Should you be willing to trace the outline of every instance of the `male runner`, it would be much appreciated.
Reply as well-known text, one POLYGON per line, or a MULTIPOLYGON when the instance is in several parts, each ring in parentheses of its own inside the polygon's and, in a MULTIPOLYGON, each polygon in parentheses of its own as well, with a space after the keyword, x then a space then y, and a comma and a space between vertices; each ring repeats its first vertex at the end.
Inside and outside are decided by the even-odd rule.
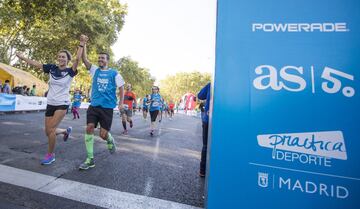
MULTIPOLYGON (((93 152, 94 136, 94 130, 99 122, 100 124, 100 137, 107 142, 107 147, 112 155, 115 151, 116 147, 115 148, 114 140, 110 132, 113 116, 113 110, 116 106, 117 100, 116 93, 117 87, 119 90, 119 109, 123 110, 124 89, 123 87, 125 82, 116 69, 109 68, 108 65, 110 58, 108 53, 103 52, 98 55, 98 66, 91 64, 87 58, 86 42, 85 44, 82 58, 85 65, 92 77, 92 84, 91 103, 87 111, 87 125, 85 137, 85 142, 87 153, 87 157, 84 163, 80 165, 79 170, 86 170, 95 167, 93 152)), ((88 40, 87 36, 85 40, 88 40)))
POLYGON ((127 125, 126 122, 129 122, 131 129, 133 126, 132 116, 133 108, 133 103, 135 103, 135 107, 137 106, 136 95, 132 92, 132 88, 131 84, 127 84, 126 89, 126 91, 124 95, 124 107, 122 111, 121 109, 122 124, 124 129, 123 134, 127 134, 128 133, 127 129, 127 125))
POLYGON ((171 121, 172 119, 172 118, 174 114, 174 109, 175 105, 173 101, 171 100, 169 104, 170 119, 171 121))
POLYGON ((146 95, 143 99, 143 116, 144 120, 146 120, 149 109, 150 101, 150 95, 146 95))

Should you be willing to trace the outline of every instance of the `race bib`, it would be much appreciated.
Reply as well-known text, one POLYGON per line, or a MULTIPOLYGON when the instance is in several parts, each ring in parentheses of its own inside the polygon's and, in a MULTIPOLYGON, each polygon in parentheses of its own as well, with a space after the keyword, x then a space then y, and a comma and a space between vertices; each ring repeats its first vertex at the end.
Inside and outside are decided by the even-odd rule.
POLYGON ((160 106, 160 103, 156 101, 152 103, 153 108, 154 107, 156 107, 160 106))

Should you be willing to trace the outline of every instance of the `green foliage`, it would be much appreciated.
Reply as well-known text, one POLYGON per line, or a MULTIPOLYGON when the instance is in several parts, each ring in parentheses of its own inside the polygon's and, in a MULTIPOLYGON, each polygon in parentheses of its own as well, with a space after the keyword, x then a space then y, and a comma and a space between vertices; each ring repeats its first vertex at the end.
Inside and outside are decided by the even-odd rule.
POLYGON ((196 72, 186 73, 187 72, 178 73, 174 75, 168 76, 163 80, 160 81, 160 84, 161 94, 165 99, 167 101, 171 100, 175 101, 179 101, 182 96, 187 93, 192 93, 196 95, 207 83, 211 81, 211 74, 207 73, 202 73, 198 72, 194 71, 196 72))
POLYGON ((136 94, 138 98, 142 98, 143 97, 147 94, 151 94, 151 88, 153 85, 155 81, 155 79, 151 77, 151 74, 150 74, 148 69, 143 68, 139 67, 138 63, 130 58, 131 57, 124 57, 117 61, 115 65, 119 70, 120 73, 126 82, 132 84, 132 88, 134 93, 136 94))
MULTIPOLYGON (((0 62, 9 63, 13 61, 15 57, 15 50, 22 51, 26 53, 28 57, 43 63, 55 63, 57 52, 62 49, 67 49, 75 54, 79 40, 80 34, 85 34, 90 38, 88 51, 91 55, 96 54, 101 51, 106 51, 112 54, 110 46, 116 42, 117 36, 124 24, 124 19, 127 12, 126 5, 121 5, 118 0, 35 0, 30 1, 26 0, 3 0, 0 4, 0 62)), ((41 79, 47 80, 43 73, 36 71, 28 66, 19 66, 29 71, 41 79)), ((80 68, 79 71, 84 71, 84 68, 80 68)))

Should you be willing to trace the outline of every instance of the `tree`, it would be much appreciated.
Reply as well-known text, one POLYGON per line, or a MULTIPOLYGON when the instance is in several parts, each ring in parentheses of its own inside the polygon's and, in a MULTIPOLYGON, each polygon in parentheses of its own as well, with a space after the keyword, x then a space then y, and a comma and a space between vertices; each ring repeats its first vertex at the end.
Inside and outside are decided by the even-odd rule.
POLYGON ((131 57, 123 57, 115 63, 115 65, 119 70, 120 73, 124 79, 126 83, 128 83, 132 84, 133 91, 135 92, 138 98, 143 97, 147 94, 151 94, 151 88, 154 84, 155 80, 150 74, 148 69, 143 68, 139 67, 138 63, 130 58, 131 57))
MULTIPOLYGON (((101 51, 106 51, 112 54, 110 46, 117 40, 117 36, 124 24, 124 19, 127 12, 127 6, 120 4, 118 0, 54 0, 50 1, 46 0, 35 0, 31 1, 23 0, 3 0, 0 4, 0 62, 9 63, 13 61, 15 57, 15 50, 23 51, 32 59, 38 60, 43 63, 54 63, 58 50, 67 49, 75 53, 78 43, 78 39, 81 34, 85 34, 89 36, 90 40, 88 50, 90 55, 94 55, 101 51)), ((43 73, 39 73, 29 66, 22 66, 18 63, 16 66, 28 71, 45 81, 47 80, 43 73)), ((86 70, 83 68, 79 68, 80 72, 86 70)))
POLYGON ((161 94, 168 102, 169 100, 178 101, 184 94, 188 93, 192 93, 196 95, 201 89, 203 87, 209 82, 211 81, 211 74, 209 73, 201 73, 196 71, 188 73, 184 72, 178 73, 174 75, 168 76, 165 79, 160 81, 160 84, 161 94))

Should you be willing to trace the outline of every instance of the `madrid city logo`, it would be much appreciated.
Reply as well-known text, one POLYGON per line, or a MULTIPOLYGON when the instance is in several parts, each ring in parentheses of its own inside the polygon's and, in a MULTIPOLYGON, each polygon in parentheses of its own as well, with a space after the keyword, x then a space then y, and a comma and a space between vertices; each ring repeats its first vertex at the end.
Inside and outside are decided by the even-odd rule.
POLYGON ((305 164, 320 166, 331 167, 331 159, 347 160, 347 154, 343 134, 341 131, 325 131, 323 132, 290 133, 274 134, 258 135, 257 139, 259 146, 272 149, 272 159, 281 160, 291 162, 297 162, 305 164))
POLYGON ((268 186, 268 174, 266 173, 258 172, 258 184, 260 187, 267 188, 268 186))

